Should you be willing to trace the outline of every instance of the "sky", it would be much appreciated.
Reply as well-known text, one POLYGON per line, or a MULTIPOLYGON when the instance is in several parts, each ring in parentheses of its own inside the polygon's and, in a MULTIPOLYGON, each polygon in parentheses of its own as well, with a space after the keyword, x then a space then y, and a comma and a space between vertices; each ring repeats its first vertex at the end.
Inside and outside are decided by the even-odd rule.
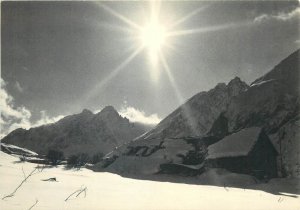
POLYGON ((300 8, 297 1, 226 1, 189 1, 179 2, 163 1, 155 4, 148 2, 87 2, 1 2, 1 9, 1 131, 3 135, 19 127, 27 128, 53 122, 67 115, 81 112, 85 108, 97 112, 107 105, 112 105, 123 115, 134 121, 150 124, 156 124, 189 98, 199 92, 209 90, 221 82, 227 83, 236 76, 249 83, 266 73, 300 46, 299 29, 300 8), (160 36, 160 30, 148 34, 147 28, 153 21, 162 29, 164 35, 160 36), (159 41, 159 50, 154 50, 152 45, 159 41), (150 42, 156 36, 156 42, 146 43, 150 35, 150 42))

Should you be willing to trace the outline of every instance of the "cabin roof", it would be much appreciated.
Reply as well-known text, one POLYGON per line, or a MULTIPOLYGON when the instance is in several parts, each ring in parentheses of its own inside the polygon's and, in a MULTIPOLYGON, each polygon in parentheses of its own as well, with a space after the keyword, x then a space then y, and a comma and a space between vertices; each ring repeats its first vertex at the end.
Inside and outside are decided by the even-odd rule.
POLYGON ((230 157, 247 156, 254 146, 258 140, 261 132, 262 132, 262 129, 258 127, 250 127, 252 128, 247 128, 227 136, 218 142, 208 147, 208 155, 207 159, 215 159, 225 157, 230 157))
POLYGON ((196 165, 191 165, 176 163, 164 163, 166 164, 161 164, 167 166, 167 165, 170 166, 176 166, 190 169, 195 170, 199 170, 203 168, 204 167, 204 163, 203 163, 196 165))

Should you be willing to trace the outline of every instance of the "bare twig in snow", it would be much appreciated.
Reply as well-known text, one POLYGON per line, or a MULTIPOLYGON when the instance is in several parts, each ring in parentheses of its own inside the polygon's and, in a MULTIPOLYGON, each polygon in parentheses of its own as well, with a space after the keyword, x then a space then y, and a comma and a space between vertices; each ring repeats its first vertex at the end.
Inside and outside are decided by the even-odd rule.
POLYGON ((22 166, 22 170, 24 177, 25 180, 26 176, 23 168, 22 166))
POLYGON ((44 164, 40 166, 39 164, 37 167, 38 171, 41 172, 46 168, 46 165, 44 164))
POLYGON ((84 197, 86 197, 86 193, 87 187, 84 187, 84 189, 82 185, 81 188, 78 190, 77 190, 69 195, 65 200, 66 201, 68 201, 71 196, 77 193, 76 197, 78 197, 83 191, 84 193, 84 197))
POLYGON ((84 193, 84 197, 86 197, 86 192, 87 188, 86 187, 75 196, 78 197, 83 191, 84 193))
POLYGON ((37 198, 36 201, 28 210, 31 210, 38 202, 37 198))
POLYGON ((38 171, 36 172, 37 169, 35 169, 37 168, 33 169, 29 175, 25 177, 23 181, 21 182, 13 192, 8 195, 5 196, 1 199, 4 200, 6 198, 13 197, 17 191, 23 184, 24 183, 26 182, 29 177, 41 171, 38 171))
POLYGON ((283 201, 284 199, 281 197, 279 197, 278 201, 279 203, 283 201))

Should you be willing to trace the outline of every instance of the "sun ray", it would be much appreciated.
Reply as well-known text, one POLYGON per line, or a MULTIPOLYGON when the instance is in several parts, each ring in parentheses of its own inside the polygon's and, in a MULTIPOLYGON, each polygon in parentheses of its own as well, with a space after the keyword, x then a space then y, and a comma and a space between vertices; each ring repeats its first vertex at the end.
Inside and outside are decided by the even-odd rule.
MULTIPOLYGON (((229 29, 243 25, 243 23, 231 23, 220 25, 199 27, 185 30, 174 30, 172 29, 185 22, 194 16, 199 14, 213 4, 210 3, 198 8, 174 22, 170 25, 166 25, 160 16, 161 2, 159 1, 150 1, 149 9, 149 13, 145 20, 145 25, 140 25, 102 3, 97 3, 97 5, 126 24, 125 27, 116 27, 112 25, 108 25, 102 24, 106 27, 123 31, 128 33, 128 36, 124 36, 124 40, 136 43, 130 45, 134 52, 118 66, 105 78, 97 84, 95 88, 88 95, 87 100, 94 96, 104 85, 118 74, 122 69, 128 65, 133 58, 143 50, 147 52, 149 59, 148 61, 150 64, 149 68, 152 81, 156 83, 159 80, 161 68, 165 72, 173 89, 177 99, 180 104, 184 102, 183 98, 170 68, 165 58, 163 51, 164 48, 171 49, 177 51, 176 47, 173 46, 172 41, 176 43, 176 39, 172 39, 172 37, 205 33, 229 29), (142 45, 137 49, 135 44, 142 45), (130 26, 127 29, 126 26, 130 26)), ((188 122, 193 133, 197 135, 196 128, 197 125, 195 120, 191 114, 190 107, 184 107, 183 108, 184 116, 188 122)))
POLYGON ((130 28, 126 27, 125 27, 118 25, 108 23, 104 22, 98 22, 95 24, 93 25, 100 28, 110 29, 108 30, 117 31, 124 32, 130 34, 136 33, 134 32, 136 31, 130 28))
POLYGON ((183 98, 180 93, 180 92, 177 87, 176 82, 171 72, 168 64, 163 54, 160 51, 159 55, 163 68, 167 74, 169 80, 174 90, 179 103, 180 103, 180 104, 184 102, 183 98))
POLYGON ((216 31, 226 29, 232 28, 235 25, 230 23, 230 24, 221 25, 215 26, 211 26, 199 28, 183 30, 173 31, 168 33, 166 36, 170 37, 175 36, 191 35, 200 33, 204 33, 216 31))
POLYGON ((98 83, 96 85, 86 96, 85 100, 82 101, 84 102, 88 102, 92 97, 96 95, 103 86, 112 79, 123 69, 143 50, 143 48, 144 47, 140 47, 137 49, 131 54, 119 65, 113 70, 112 70, 110 74, 105 77, 105 78, 98 83))
POLYGON ((150 15, 151 19, 156 19, 156 22, 159 18, 161 6, 161 1, 157 0, 159 1, 149 1, 150 5, 150 15))
POLYGON ((128 18, 124 16, 107 6, 102 3, 98 2, 97 3, 98 7, 99 6, 108 12, 122 21, 128 25, 139 30, 142 28, 137 24, 128 18))
POLYGON ((206 5, 205 5, 196 9, 190 13, 185 16, 184 16, 176 21, 170 25, 168 29, 174 28, 175 27, 180 24, 181 24, 191 18, 196 15, 202 11, 203 11, 208 8, 208 7, 212 5, 213 4, 208 4, 206 5))
POLYGON ((238 23, 231 23, 220 25, 212 26, 208 26, 199 28, 183 30, 172 31, 167 33, 166 36, 169 37, 180 36, 197 34, 204 33, 213 32, 221 30, 225 30, 230 29, 237 27, 244 26, 249 24, 249 22, 242 22, 238 23))
MULTIPOLYGON (((162 61, 163 68, 167 74, 169 80, 171 84, 176 96, 179 103, 179 104, 183 104, 184 102, 184 100, 178 88, 175 80, 168 64, 163 54, 161 53, 159 54, 160 58, 161 63, 162 61)), ((198 133, 196 127, 196 122, 194 118, 191 113, 190 107, 182 105, 183 114, 187 121, 191 130, 193 135, 197 135, 198 133)))

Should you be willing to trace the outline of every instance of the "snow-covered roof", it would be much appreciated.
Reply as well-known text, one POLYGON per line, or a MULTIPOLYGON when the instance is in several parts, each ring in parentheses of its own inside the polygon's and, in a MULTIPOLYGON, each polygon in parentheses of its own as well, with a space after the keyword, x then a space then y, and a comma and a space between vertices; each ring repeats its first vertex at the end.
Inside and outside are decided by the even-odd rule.
POLYGON ((32 151, 25 148, 20 147, 13 145, 4 143, 0 143, 1 150, 4 149, 8 150, 10 153, 15 154, 22 155, 22 154, 31 156, 35 156, 39 155, 37 153, 32 151))
POLYGON ((238 132, 225 137, 225 138, 214 144, 209 146, 208 149, 208 155, 207 159, 213 159, 225 157, 229 157, 246 156, 251 151, 258 139, 262 129, 258 127, 250 127, 252 128, 247 128, 242 130, 238 132))
POLYGON ((198 170, 204 167, 204 163, 203 163, 196 165, 189 165, 177 163, 166 163, 161 165, 167 165, 178 166, 191 169, 194 170, 198 170))

